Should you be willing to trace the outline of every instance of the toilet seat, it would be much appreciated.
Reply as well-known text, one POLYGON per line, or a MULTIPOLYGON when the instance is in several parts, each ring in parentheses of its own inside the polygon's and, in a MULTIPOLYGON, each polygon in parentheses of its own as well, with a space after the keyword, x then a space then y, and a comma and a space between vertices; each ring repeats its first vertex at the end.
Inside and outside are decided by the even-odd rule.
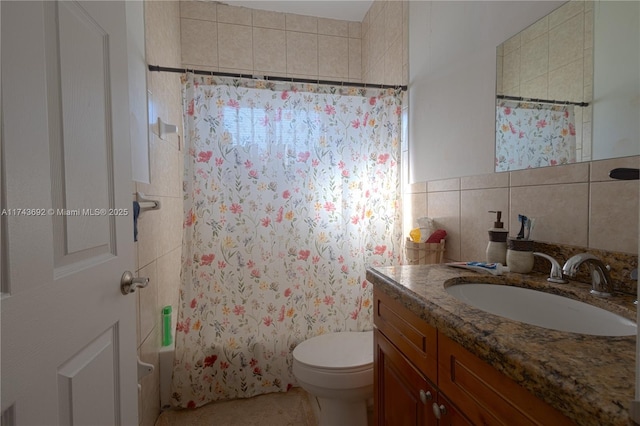
POLYGON ((366 332, 343 332, 331 333, 314 337, 300 343, 293 351, 293 372, 299 382, 305 386, 317 386, 328 389, 346 389, 373 386, 373 331, 366 332))
POLYGON ((340 332, 326 334, 314 337, 300 343, 293 351, 293 360, 292 371, 299 385, 317 400, 319 411, 319 426, 347 425, 356 426, 367 426, 367 401, 372 401, 374 372, 373 359, 374 350, 373 343, 373 331, 365 332, 340 332))
POLYGON ((371 330, 364 332, 340 332, 321 335, 314 337, 302 342, 294 349, 293 354, 294 359, 310 368, 330 372, 341 373, 358 372, 373 368, 373 334, 371 330))

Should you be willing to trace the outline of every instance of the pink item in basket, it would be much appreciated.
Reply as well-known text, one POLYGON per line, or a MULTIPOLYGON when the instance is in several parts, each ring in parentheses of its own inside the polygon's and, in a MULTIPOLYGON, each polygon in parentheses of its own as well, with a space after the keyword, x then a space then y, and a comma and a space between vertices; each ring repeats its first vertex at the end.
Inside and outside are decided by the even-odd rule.
POLYGON ((426 243, 437 243, 446 238, 447 234, 446 230, 442 229, 438 229, 432 233, 426 241, 426 243))

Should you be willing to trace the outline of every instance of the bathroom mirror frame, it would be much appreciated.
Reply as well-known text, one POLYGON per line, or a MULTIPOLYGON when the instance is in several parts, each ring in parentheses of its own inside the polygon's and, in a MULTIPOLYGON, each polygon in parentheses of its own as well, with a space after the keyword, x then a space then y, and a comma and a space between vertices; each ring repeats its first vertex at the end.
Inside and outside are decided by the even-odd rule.
POLYGON ((640 3, 617 1, 581 1, 571 0, 499 45, 496 51, 496 110, 495 171, 500 172, 640 155, 640 86, 639 29, 640 3))

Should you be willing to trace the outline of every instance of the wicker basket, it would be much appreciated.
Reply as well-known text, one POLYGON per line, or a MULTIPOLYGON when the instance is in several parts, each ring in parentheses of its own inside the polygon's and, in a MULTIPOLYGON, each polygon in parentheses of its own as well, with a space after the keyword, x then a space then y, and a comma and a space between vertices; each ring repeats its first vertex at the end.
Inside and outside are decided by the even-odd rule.
POLYGON ((405 245, 406 256, 407 264, 411 265, 424 264, 437 264, 442 263, 445 249, 445 240, 443 239, 438 243, 416 243, 407 238, 405 245))

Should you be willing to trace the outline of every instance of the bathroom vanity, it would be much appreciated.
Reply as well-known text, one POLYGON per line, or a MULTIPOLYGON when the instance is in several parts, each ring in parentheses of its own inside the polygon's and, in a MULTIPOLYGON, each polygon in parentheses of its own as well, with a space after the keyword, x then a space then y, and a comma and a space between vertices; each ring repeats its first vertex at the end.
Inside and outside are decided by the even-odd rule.
POLYGON ((630 295, 616 295, 609 299, 599 299, 589 294, 590 286, 576 282, 568 284, 550 284, 542 274, 525 275, 509 273, 499 277, 437 265, 414 265, 391 267, 367 268, 367 280, 374 285, 375 425, 469 425, 473 424, 546 425, 578 424, 583 425, 629 425, 628 406, 634 395, 635 359, 635 335, 617 337, 588 335, 554 330, 530 325, 481 311, 456 299, 444 287, 457 283, 482 282, 527 287, 587 302, 635 321, 634 297, 630 295))

